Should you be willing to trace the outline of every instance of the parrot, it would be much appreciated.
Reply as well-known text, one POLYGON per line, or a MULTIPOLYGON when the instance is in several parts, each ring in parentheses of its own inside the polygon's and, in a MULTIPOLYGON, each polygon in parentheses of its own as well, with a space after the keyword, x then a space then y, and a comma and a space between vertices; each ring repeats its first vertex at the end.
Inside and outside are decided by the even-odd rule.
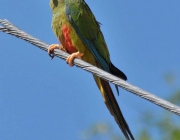
MULTIPOLYGON (((111 63, 109 51, 102 32, 100 28, 100 23, 96 19, 90 8, 84 0, 50 0, 50 7, 52 11, 53 16, 52 17, 52 24, 51 22, 52 29, 60 44, 53 44, 49 46, 48 50, 48 54, 53 58, 54 49, 59 49, 64 51, 70 54, 66 60, 67 63, 71 66, 73 66, 73 59, 77 58, 81 59, 97 67, 118 77, 124 80, 128 80, 125 74, 111 63)), ((127 140, 135 140, 126 121, 124 118, 122 113, 111 88, 109 82, 102 79, 97 76, 93 75, 95 81, 102 95, 104 101, 108 109, 113 117, 127 140)), ((115 86, 118 93, 119 94, 118 86, 115 86)))

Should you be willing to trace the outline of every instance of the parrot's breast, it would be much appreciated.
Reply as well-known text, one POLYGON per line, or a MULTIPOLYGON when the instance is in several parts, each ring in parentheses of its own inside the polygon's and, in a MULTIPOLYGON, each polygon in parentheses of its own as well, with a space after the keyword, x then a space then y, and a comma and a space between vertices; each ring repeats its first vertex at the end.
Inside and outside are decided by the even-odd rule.
POLYGON ((65 24, 62 26, 62 35, 63 41, 61 42, 64 48, 71 54, 78 51, 77 50, 73 45, 72 42, 71 33, 70 35, 71 31, 71 28, 69 27, 65 24))
POLYGON ((76 36, 75 32, 68 21, 66 17, 65 10, 65 6, 60 8, 59 7, 58 11, 53 14, 52 23, 52 28, 55 34, 59 41, 62 45, 67 51, 67 52, 71 54, 75 52, 77 52, 77 50, 75 46, 77 44, 73 43, 76 42, 77 37, 76 36))
POLYGON ((52 28, 55 34, 59 41, 62 45, 67 51, 67 52, 71 54, 79 51, 80 53, 84 53, 82 60, 83 60, 92 64, 95 65, 95 59, 94 57, 89 50, 85 45, 78 35, 75 30, 69 22, 66 16, 65 10, 65 6, 60 8, 59 7, 58 11, 53 14, 52 23, 52 28))

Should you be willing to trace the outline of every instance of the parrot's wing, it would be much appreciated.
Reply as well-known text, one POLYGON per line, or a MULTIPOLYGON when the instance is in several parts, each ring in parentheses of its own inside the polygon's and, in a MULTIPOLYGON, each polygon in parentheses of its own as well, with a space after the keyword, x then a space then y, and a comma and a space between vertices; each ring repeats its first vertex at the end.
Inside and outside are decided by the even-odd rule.
POLYGON ((93 14, 88 6, 84 1, 85 0, 80 0, 79 2, 70 0, 66 0, 66 14, 69 21, 72 26, 73 27, 80 38, 86 46, 91 52, 100 65, 102 69, 103 69, 109 72, 110 58, 108 49, 102 33, 100 29, 100 25, 99 24, 96 20, 93 14))

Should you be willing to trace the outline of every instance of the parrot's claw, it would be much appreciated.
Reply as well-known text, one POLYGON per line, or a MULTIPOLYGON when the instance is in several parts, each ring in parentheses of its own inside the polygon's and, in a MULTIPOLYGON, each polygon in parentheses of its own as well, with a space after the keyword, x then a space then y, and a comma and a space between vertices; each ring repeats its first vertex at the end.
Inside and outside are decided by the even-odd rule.
POLYGON ((53 59, 55 55, 54 56, 54 52, 52 53, 49 54, 49 56, 51 57, 51 61, 53 59))
POLYGON ((51 61, 53 59, 55 55, 54 54, 54 49, 59 49, 63 51, 67 52, 65 48, 62 47, 64 46, 57 44, 53 44, 49 46, 48 49, 48 53, 51 58, 51 61))
POLYGON ((81 60, 81 58, 84 54, 85 53, 80 53, 79 51, 75 53, 73 53, 67 57, 69 58, 66 59, 66 61, 69 65, 70 66, 72 67, 73 66, 73 62, 74 58, 80 58, 81 60))

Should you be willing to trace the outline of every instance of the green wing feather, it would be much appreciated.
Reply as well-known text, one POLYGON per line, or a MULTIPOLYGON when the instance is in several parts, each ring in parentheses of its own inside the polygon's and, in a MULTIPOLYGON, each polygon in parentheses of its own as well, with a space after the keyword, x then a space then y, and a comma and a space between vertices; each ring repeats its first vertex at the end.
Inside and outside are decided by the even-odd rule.
POLYGON ((74 28, 79 37, 80 37, 86 46, 91 52, 94 56, 100 65, 102 69, 106 70, 107 71, 111 71, 109 70, 110 64, 110 57, 108 49, 102 33, 100 29, 100 27, 99 22, 97 22, 93 14, 88 6, 84 1, 85 0, 66 0, 66 14, 69 21, 74 28))

